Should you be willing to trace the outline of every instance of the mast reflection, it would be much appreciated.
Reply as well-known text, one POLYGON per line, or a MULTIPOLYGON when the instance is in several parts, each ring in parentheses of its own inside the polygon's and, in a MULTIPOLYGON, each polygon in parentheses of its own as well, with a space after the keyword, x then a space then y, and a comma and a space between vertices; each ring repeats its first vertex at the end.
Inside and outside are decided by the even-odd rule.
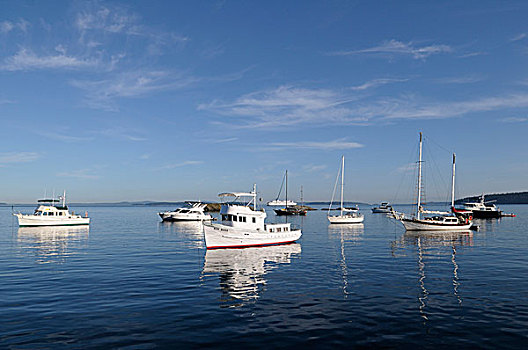
POLYGON ((420 288, 420 294, 418 297, 420 314, 424 321, 429 320, 426 311, 428 297, 430 293, 426 286, 426 263, 434 262, 434 259, 426 259, 434 254, 435 257, 448 255, 453 266, 452 278, 453 294, 457 300, 458 305, 462 305, 462 297, 459 292, 460 283, 459 282, 459 267, 456 260, 457 247, 464 246, 473 246, 473 231, 445 232, 417 231, 408 231, 398 239, 392 242, 392 248, 393 256, 399 256, 398 250, 408 247, 416 246, 417 250, 418 276, 418 284, 420 288), (450 248, 446 252, 446 248, 450 248))
POLYGON ((346 298, 349 294, 348 289, 348 273, 345 250, 345 242, 356 242, 362 239, 362 236, 364 232, 364 224, 332 224, 328 226, 328 232, 331 237, 338 237, 340 241, 340 248, 341 260, 340 264, 342 273, 343 285, 343 293, 346 298))
POLYGON ((258 247, 239 249, 225 249, 207 250, 203 270, 203 276, 207 277, 218 274, 220 279, 220 288, 222 293, 220 299, 222 306, 231 307, 237 307, 243 305, 245 302, 258 299, 262 286, 266 284, 265 275, 272 270, 277 268, 281 265, 291 263, 292 259, 298 257, 301 252, 301 245, 296 243, 291 244, 263 247, 258 247))
POLYGON ((37 263, 63 263, 69 257, 75 255, 77 249, 86 246, 89 234, 89 226, 60 226, 38 227, 18 227, 17 240, 24 250, 30 251, 34 253, 37 259, 37 263))

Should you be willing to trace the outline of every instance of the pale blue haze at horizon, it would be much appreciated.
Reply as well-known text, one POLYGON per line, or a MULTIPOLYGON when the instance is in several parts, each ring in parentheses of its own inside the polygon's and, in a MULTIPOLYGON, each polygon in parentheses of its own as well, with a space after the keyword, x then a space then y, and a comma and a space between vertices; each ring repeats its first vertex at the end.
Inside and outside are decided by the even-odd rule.
POLYGON ((414 160, 419 131, 425 132, 432 167, 426 179, 430 201, 447 199, 453 150, 457 153, 457 196, 527 190, 528 58, 528 4, 521 2, 408 3, 363 1, 219 2, 63 2, 43 3, 2 1, 0 19, 0 115, 2 119, 0 161, 2 202, 31 202, 45 193, 67 191, 71 202, 138 200, 215 200, 219 191, 249 191, 255 182, 266 201, 276 196, 285 168, 290 172, 290 197, 297 199, 302 184, 306 201, 330 199, 342 153, 346 158, 346 198, 364 202, 411 201, 415 178, 407 169, 414 160))

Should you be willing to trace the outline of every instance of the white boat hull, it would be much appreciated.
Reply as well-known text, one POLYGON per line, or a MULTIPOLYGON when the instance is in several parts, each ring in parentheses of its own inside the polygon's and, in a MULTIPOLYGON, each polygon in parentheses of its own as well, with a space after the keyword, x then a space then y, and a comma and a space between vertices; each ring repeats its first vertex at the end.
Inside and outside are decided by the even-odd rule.
POLYGON ((256 246, 264 246, 290 243, 299 239, 302 235, 301 230, 295 230, 279 232, 268 232, 264 230, 256 230, 241 228, 236 228, 220 224, 204 224, 204 229, 205 241, 207 249, 224 248, 238 248, 256 246))
POLYGON ((400 220, 407 231, 463 231, 471 229, 472 224, 471 222, 462 224, 451 224, 428 222, 425 220, 402 219, 400 220))
POLYGON ((341 216, 328 216, 328 220, 329 220, 331 224, 358 224, 363 222, 364 220, 364 216, 362 215, 345 215, 341 216))
POLYGON ((90 218, 77 216, 73 217, 65 217, 61 218, 57 217, 45 217, 37 215, 32 215, 14 214, 17 216, 19 225, 21 227, 48 226, 68 226, 85 225, 89 225, 90 221, 90 218))
POLYGON ((159 213, 159 214, 163 221, 208 221, 212 220, 212 216, 211 215, 203 214, 183 214, 170 212, 166 212, 164 213, 159 213))
POLYGON ((289 200, 288 201, 282 200, 274 200, 266 203, 269 206, 293 206, 297 205, 297 203, 293 201, 289 200))

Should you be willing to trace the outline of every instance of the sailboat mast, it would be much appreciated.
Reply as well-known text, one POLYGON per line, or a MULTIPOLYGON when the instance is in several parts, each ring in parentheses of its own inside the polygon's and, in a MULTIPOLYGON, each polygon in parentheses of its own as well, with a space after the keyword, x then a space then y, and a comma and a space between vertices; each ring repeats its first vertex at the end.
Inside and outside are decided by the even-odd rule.
POLYGON ((344 169, 345 163, 344 156, 342 156, 342 162, 341 179, 341 216, 343 216, 343 201, 344 183, 344 169))
POLYGON ((456 156, 454 152, 453 154, 452 173, 452 179, 451 198, 451 206, 452 210, 454 208, 455 196, 455 164, 456 156))
POLYGON ((286 169, 285 178, 286 181, 284 182, 286 183, 285 190, 286 194, 285 195, 286 204, 285 206, 287 209, 288 205, 288 196, 287 198, 288 194, 288 172, 286 169))
POLYGON ((418 186, 417 205, 417 219, 420 220, 420 216, 421 198, 422 177, 422 131, 418 134, 420 135, 419 142, 419 151, 418 172, 418 186))

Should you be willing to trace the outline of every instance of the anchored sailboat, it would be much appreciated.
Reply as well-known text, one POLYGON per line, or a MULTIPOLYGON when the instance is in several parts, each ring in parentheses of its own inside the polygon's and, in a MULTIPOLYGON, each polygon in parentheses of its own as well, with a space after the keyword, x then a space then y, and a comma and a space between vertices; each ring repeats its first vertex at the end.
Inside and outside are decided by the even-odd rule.
MULTIPOLYGON (((355 210, 350 211, 345 209, 343 204, 344 182, 344 174, 345 160, 343 155, 342 157, 342 163, 340 171, 338 174, 338 179, 341 175, 341 196, 340 211, 340 215, 330 215, 330 211, 332 206, 333 196, 330 204, 327 217, 331 224, 353 224, 362 223, 364 220, 364 216, 355 210)), ((334 188, 334 195, 335 193, 335 186, 334 188)), ((337 178, 336 183, 337 185, 337 178)))
MULTIPOLYGON (((416 230, 435 231, 457 231, 470 229, 472 225, 472 218, 462 214, 456 216, 448 212, 424 210, 421 203, 422 197, 422 134, 420 131, 419 145, 418 178, 417 211, 413 216, 408 217, 403 214, 393 211, 393 216, 401 222, 408 231, 416 230), (425 214, 438 214, 434 216, 425 216, 425 214)), ((453 162, 452 185, 451 194, 453 204, 454 200, 455 172, 455 156, 453 153, 453 162)))

